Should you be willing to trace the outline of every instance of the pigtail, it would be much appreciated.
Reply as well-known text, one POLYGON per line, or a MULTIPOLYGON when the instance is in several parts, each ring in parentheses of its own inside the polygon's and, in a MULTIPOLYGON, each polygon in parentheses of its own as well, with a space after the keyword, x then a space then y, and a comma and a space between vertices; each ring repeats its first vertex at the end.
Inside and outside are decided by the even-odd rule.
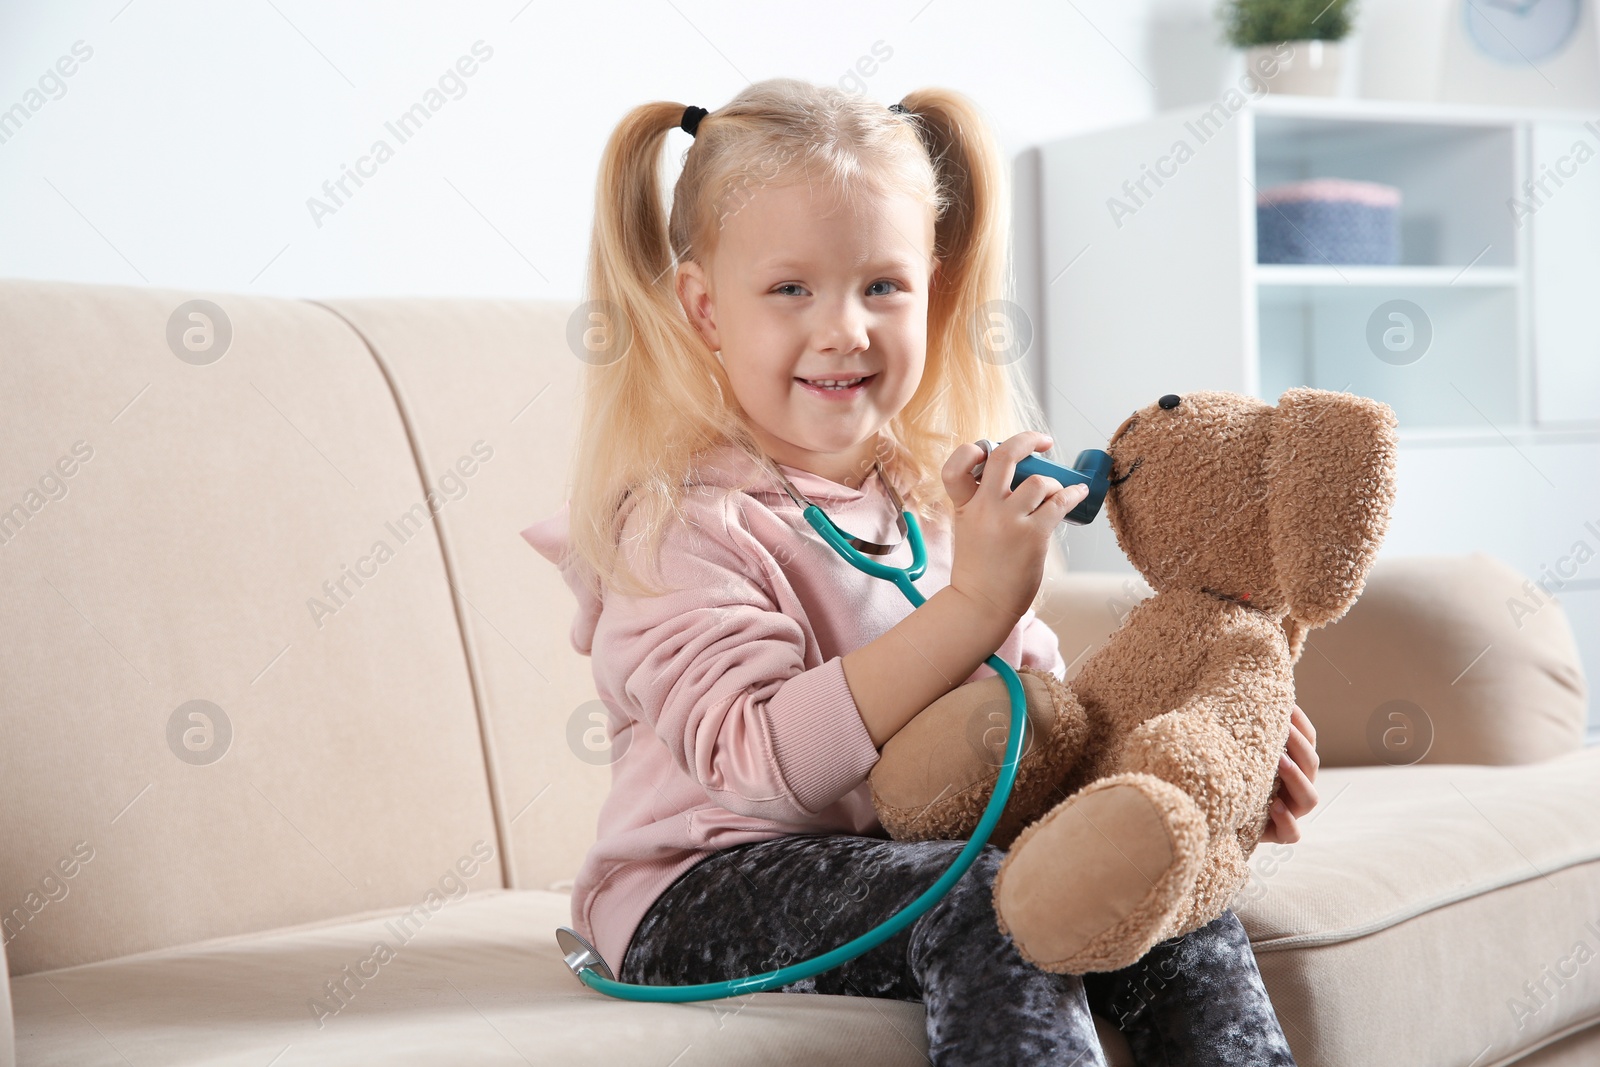
MULTIPOLYGON (((932 87, 908 94, 901 103, 931 159, 945 206, 935 225, 935 254, 941 260, 929 298, 928 361, 923 386, 895 421, 894 429, 912 455, 948 455, 956 446, 984 437, 999 441, 1025 429, 1045 429, 1047 425, 1018 359, 1008 363, 997 357, 992 341, 998 331, 1020 328, 996 302, 1004 299, 1014 308, 1009 239, 1011 208, 1006 165, 988 122, 967 96, 932 87)), ((918 497, 936 520, 949 520, 948 502, 942 488, 941 466, 917 471, 918 497)))
POLYGON ((722 372, 685 316, 675 296, 676 264, 681 254, 672 247, 661 180, 662 154, 669 134, 683 120, 684 104, 653 102, 632 109, 615 128, 603 152, 596 187, 594 217, 582 335, 586 338, 583 404, 571 478, 572 536, 575 548, 590 565, 589 584, 598 591, 601 581, 635 595, 657 595, 667 590, 641 581, 627 568, 619 566, 618 544, 630 509, 643 505, 645 531, 639 545, 651 569, 657 569, 658 534, 666 518, 681 512, 677 489, 690 456, 727 433, 726 403, 716 379, 722 372))

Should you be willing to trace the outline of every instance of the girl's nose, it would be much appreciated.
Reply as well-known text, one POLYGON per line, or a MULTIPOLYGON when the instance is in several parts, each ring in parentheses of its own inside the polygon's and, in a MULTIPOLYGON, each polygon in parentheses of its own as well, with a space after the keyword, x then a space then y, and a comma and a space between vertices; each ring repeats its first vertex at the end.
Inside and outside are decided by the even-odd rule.
POLYGON ((863 350, 868 346, 867 319, 865 310, 851 302, 846 302, 844 306, 834 308, 827 312, 818 332, 817 347, 819 351, 853 352, 863 350))

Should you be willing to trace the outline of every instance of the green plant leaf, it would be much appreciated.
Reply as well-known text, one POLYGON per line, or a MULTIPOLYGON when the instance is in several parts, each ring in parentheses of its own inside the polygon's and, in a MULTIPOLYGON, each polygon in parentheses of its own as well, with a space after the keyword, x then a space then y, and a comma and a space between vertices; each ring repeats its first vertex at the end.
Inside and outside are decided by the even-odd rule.
POLYGON ((1356 6, 1355 0, 1225 0, 1218 0, 1217 15, 1229 43, 1240 49, 1292 40, 1340 40, 1349 34, 1356 6))

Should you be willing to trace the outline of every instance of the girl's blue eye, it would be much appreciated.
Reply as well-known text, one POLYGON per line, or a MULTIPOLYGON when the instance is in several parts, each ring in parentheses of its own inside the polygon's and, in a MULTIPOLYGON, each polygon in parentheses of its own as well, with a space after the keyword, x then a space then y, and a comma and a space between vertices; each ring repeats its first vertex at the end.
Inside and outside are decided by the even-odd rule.
MULTIPOLYGON (((775 288, 775 292, 781 293, 785 290, 803 288, 797 283, 785 283, 775 288)), ((885 284, 894 286, 898 289, 900 283, 887 279, 882 279, 871 284, 872 286, 885 284)), ((883 293, 875 295, 890 295, 887 293, 883 293)))

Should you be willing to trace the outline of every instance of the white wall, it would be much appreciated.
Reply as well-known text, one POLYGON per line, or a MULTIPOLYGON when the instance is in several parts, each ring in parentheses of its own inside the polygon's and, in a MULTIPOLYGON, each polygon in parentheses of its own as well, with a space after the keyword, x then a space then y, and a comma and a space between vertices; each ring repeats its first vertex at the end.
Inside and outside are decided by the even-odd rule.
MULTIPOLYGON (((1030 146, 1074 132, 1136 120, 1159 108, 1214 95, 1230 61, 1207 0, 1081 0, 1077 3, 916 0, 870 6, 825 0, 781 18, 771 6, 682 0, 575 5, 536 0, 439 4, 280 0, 222 5, 191 0, 107 0, 65 6, 0 0, 0 112, 16 108, 0 139, 0 275, 303 297, 412 294, 578 299, 581 292, 598 156, 613 125, 628 108, 656 98, 717 108, 751 80, 783 75, 838 85, 888 104, 917 87, 942 84, 969 94, 987 111, 1016 174, 1018 300, 1038 323, 1036 160, 1030 146), (403 140, 387 127, 418 102, 433 105, 427 120, 403 140), (373 149, 381 138, 394 154, 378 162, 373 149)), ((690 136, 673 133, 667 172, 674 177, 690 136)))
MULTIPOLYGON (((299 0, 222 4, 183 0, 116 0, 50 5, 10 1, 0 11, 0 110, 16 105, 78 40, 93 53, 0 149, 0 275, 318 297, 361 293, 577 298, 581 285, 598 155, 613 124, 629 107, 655 98, 718 107, 750 81, 782 74, 835 84, 879 43, 891 54, 861 88, 886 105, 918 86, 942 84, 967 92, 989 111, 1009 157, 1069 131, 1134 119, 1151 111, 1155 91, 1145 79, 1146 4, 1082 0, 1077 5, 920 0, 871 6, 828 0, 792 7, 680 0, 630 3, 315 3, 299 0), (384 129, 481 40, 493 53, 405 144, 384 129), (306 204, 382 137, 395 154, 319 226, 306 204)), ((692 139, 674 133, 672 169, 692 139)))

